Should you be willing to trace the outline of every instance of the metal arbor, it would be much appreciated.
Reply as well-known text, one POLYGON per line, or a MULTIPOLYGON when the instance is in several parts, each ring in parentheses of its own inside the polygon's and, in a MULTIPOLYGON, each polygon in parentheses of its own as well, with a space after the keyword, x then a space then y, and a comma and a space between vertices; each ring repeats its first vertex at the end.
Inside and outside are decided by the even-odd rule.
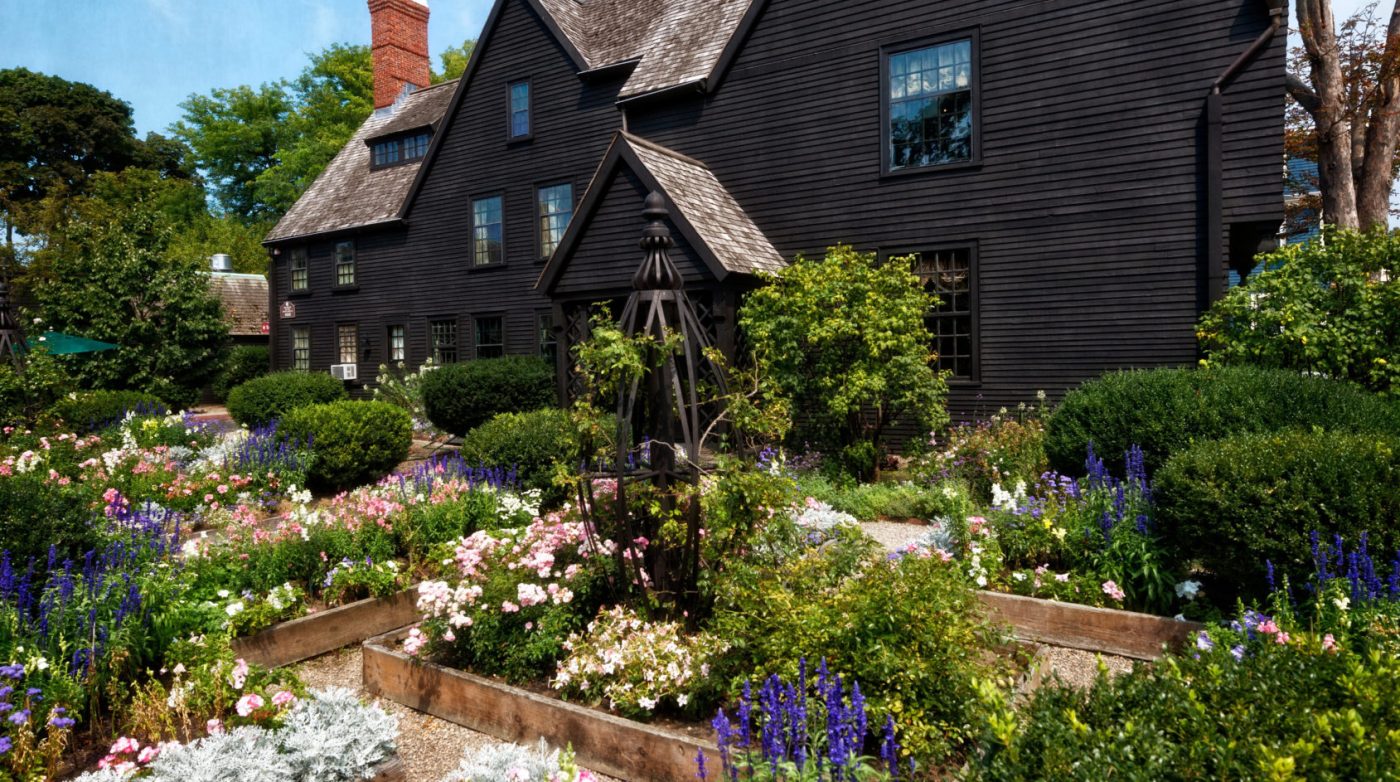
POLYGON ((22 369, 23 355, 26 348, 25 337, 11 309, 9 283, 0 272, 0 361, 7 361, 17 371, 22 369))
MULTIPOLYGON (((723 394, 723 372, 707 354, 711 344, 684 287, 684 280, 669 256, 674 241, 665 220, 670 216, 662 196, 654 191, 646 197, 643 217, 647 222, 640 245, 647 254, 633 278, 633 290, 622 311, 619 326, 627 338, 644 341, 647 353, 644 373, 620 392, 617 404, 618 437, 615 468, 618 481, 617 520, 628 541, 643 535, 654 541, 662 520, 674 517, 681 483, 698 483, 707 417, 701 395, 702 383, 711 382, 723 394), (628 482, 649 481, 660 495, 661 518, 634 519, 625 504, 625 487, 628 482), (634 446, 638 433, 646 438, 641 460, 636 460, 634 446)), ((685 543, 673 539, 647 550, 644 557, 647 574, 639 579, 678 608, 685 607, 696 594, 700 547, 700 506, 696 497, 685 507, 685 543)))

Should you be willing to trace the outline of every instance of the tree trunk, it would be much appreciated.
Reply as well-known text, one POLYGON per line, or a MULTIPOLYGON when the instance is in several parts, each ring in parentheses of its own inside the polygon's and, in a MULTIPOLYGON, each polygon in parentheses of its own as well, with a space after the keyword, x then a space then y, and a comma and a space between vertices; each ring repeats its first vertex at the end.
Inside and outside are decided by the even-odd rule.
POLYGON ((1318 137, 1318 162, 1325 220, 1344 228, 1359 228, 1356 186, 1354 178, 1352 128, 1347 116, 1345 101, 1345 87, 1330 0, 1296 0, 1299 31, 1310 66, 1312 86, 1316 97, 1312 111, 1318 137))
POLYGON ((1387 29, 1380 83, 1376 86, 1378 99, 1371 110, 1365 137, 1364 165, 1357 173, 1357 206, 1359 227, 1365 230, 1377 228, 1385 230, 1388 224, 1397 140, 1400 136, 1400 69, 1395 66, 1396 48, 1400 41, 1400 4, 1392 12, 1387 29))

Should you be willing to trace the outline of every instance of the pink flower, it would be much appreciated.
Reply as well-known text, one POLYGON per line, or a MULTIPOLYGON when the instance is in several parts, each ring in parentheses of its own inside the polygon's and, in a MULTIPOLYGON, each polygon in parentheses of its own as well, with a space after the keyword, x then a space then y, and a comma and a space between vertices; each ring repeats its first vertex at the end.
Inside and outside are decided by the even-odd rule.
POLYGON ((422 648, 426 644, 427 640, 418 628, 413 628, 403 642, 404 652, 410 656, 416 656, 422 648))
POLYGON ((160 749, 155 746, 148 746, 141 749, 137 756, 138 763, 143 764, 148 764, 154 760, 159 755, 160 749))
POLYGON ((1330 633, 1325 635, 1322 641, 1322 646, 1323 650, 1332 653, 1336 653, 1339 649, 1334 636, 1330 633))
POLYGON ((112 755, 128 754, 137 752, 140 748, 140 744, 136 739, 129 737, 120 737, 111 747, 109 751, 112 755))
POLYGON ((215 490, 220 494, 226 494, 229 490, 229 486, 221 484, 215 490))
POLYGON ((1276 634, 1280 632, 1280 629, 1272 619, 1268 619, 1258 624, 1257 628, 1258 632, 1268 635, 1276 634))
POLYGON ((1102 592, 1114 600, 1120 602, 1124 599, 1125 594, 1121 588, 1112 580, 1108 580, 1103 583, 1102 588, 1102 592))
POLYGON ((242 690, 249 672, 249 664, 242 658, 238 658, 232 671, 230 677, 230 684, 236 689, 242 690))
POLYGON ((240 698, 235 707, 238 714, 242 717, 249 717, 252 713, 261 708, 265 705, 264 699, 260 696, 254 693, 249 693, 240 698))
POLYGON ((223 725, 220 719, 215 718, 207 721, 206 726, 206 731, 211 735, 217 735, 223 733, 223 725))
POLYGON ((1288 644, 1290 640, 1290 635, 1286 632, 1279 632, 1275 637, 1276 643, 1280 645, 1284 645, 1288 644))
POLYGON ((503 601, 501 608, 502 613, 515 613, 520 610, 519 606, 509 601, 503 601))
POLYGON ((272 698, 273 705, 280 708, 293 704, 297 700, 295 695, 290 690, 283 690, 276 693, 272 698))

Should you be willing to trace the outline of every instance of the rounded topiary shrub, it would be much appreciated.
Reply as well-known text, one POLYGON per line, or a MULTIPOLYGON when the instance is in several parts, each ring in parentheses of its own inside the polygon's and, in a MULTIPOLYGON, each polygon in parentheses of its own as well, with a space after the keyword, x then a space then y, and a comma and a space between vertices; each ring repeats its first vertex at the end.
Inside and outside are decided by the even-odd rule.
POLYGON ((550 364, 541 358, 525 356, 510 356, 447 365, 426 374, 421 381, 425 412, 431 422, 440 430, 462 436, 501 413, 530 411, 553 405, 556 401, 555 373, 550 364))
POLYGON ((225 401, 233 388, 246 382, 268 374, 270 370, 270 359, 268 347, 259 345, 241 345, 233 348, 227 355, 222 371, 211 386, 211 392, 216 399, 225 401))
POLYGON ((1046 449, 1052 468, 1068 474, 1082 474, 1089 442, 1112 470, 1121 473, 1123 455, 1133 444, 1142 447, 1148 469, 1155 472, 1170 455, 1197 442, 1243 433, 1318 427, 1335 431, 1400 435, 1400 410, 1351 383, 1304 376, 1295 372, 1244 367, 1221 367, 1197 370, 1177 369, 1139 370, 1106 374, 1069 393, 1046 422, 1046 449))
POLYGON ((1196 445, 1172 456, 1156 478, 1159 534, 1185 559, 1197 561, 1220 580, 1228 593, 1260 597, 1268 591, 1266 561, 1272 563, 1279 578, 1287 574, 1297 586, 1314 571, 1310 534, 1317 531, 1325 541, 1339 533, 1351 545, 1366 531, 1371 550, 1386 559, 1400 547, 1400 439, 1384 436, 1315 431, 1293 431, 1280 433, 1248 434, 1196 445))
POLYGON ((231 417, 240 424, 252 427, 264 426, 270 422, 282 418, 291 411, 302 406, 338 401, 347 397, 344 383, 324 373, 285 371, 266 375, 240 384, 230 391, 226 404, 231 417))
POLYGON ((141 414, 164 414, 169 411, 160 399, 150 394, 134 391, 96 390, 72 394, 57 401, 49 410, 50 415, 73 429, 85 431, 98 431, 122 420, 130 412, 141 414))
POLYGON ((348 400, 296 407, 280 419, 279 433, 294 442, 310 442, 312 460, 307 479, 319 488, 338 489, 351 488, 374 481, 386 474, 407 457, 412 440, 412 417, 401 408, 382 402, 348 400))
POLYGON ((569 414, 560 409, 543 409, 526 413, 503 413, 465 435, 460 451, 463 458, 469 465, 515 469, 520 488, 541 490, 547 502, 557 502, 563 500, 563 491, 551 485, 554 464, 568 461, 576 457, 575 438, 569 414))

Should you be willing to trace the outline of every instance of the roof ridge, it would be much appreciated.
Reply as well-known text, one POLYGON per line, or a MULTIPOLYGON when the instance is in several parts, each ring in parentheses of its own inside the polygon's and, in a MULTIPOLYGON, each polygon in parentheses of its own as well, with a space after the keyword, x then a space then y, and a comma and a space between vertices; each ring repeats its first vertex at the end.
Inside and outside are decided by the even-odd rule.
POLYGON ((623 138, 658 152, 695 166, 710 172, 709 166, 702 161, 643 137, 635 135, 629 131, 617 131, 623 138))

